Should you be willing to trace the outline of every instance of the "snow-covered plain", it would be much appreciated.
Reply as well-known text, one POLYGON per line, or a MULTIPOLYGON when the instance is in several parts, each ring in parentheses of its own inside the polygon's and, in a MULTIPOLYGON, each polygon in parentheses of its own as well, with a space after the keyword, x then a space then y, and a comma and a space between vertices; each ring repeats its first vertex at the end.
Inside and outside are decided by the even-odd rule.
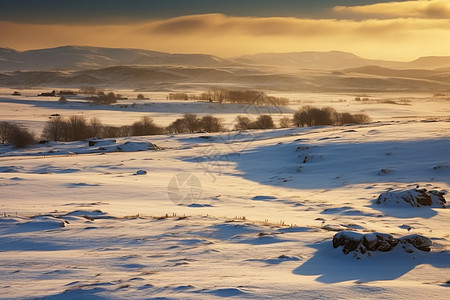
MULTIPOLYGON (((417 187, 450 192, 450 101, 425 95, 370 95, 372 99, 409 100, 408 105, 354 101, 355 95, 289 95, 296 103, 273 112, 275 118, 290 114, 301 105, 332 106, 339 112, 366 113, 374 120, 370 124, 336 127, 317 127, 219 133, 207 133, 120 138, 100 146, 89 147, 87 142, 41 144, 22 150, 0 145, 0 298, 90 299, 121 298, 213 299, 222 297, 293 299, 446 299, 450 294, 450 211, 444 208, 376 205, 378 195, 392 189, 405 190, 417 187), (390 252, 374 252, 372 256, 359 259, 332 247, 332 237, 339 230, 353 230, 360 233, 377 232, 388 233, 398 237, 416 233, 433 239, 431 252, 415 251, 408 253, 396 248, 390 252), (152 143, 164 149, 139 151, 145 143, 152 143)), ((38 133, 50 114, 99 116, 105 124, 118 125, 129 124, 148 113, 159 123, 166 125, 186 111, 218 115, 231 125, 236 115, 264 113, 254 108, 225 105, 219 109, 210 103, 167 102, 162 95, 150 95, 151 100, 135 108, 97 107, 75 100, 67 105, 56 104, 56 99, 26 95, 19 97, 7 96, 8 90, 0 98, 0 119, 32 126, 38 133)))

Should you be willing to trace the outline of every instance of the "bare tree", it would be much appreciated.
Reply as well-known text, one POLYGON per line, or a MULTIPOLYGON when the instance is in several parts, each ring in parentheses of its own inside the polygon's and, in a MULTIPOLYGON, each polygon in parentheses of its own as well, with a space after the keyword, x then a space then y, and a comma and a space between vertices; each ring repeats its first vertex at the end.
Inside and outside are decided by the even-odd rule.
POLYGON ((185 113, 183 116, 182 120, 184 121, 187 131, 191 133, 195 132, 201 129, 200 119, 198 118, 196 114, 189 113, 185 113))
POLYGON ((2 144, 6 144, 11 134, 12 125, 10 123, 6 122, 0 122, 0 143, 2 144))
POLYGON ((69 128, 68 132, 70 139, 70 140, 75 141, 83 140, 89 137, 91 137, 87 123, 87 122, 84 116, 74 115, 69 117, 68 124, 69 128))
POLYGON ((20 148, 24 148, 28 147, 33 144, 37 142, 33 134, 25 128, 23 128, 14 124, 12 124, 10 130, 10 136, 7 140, 14 145, 16 147, 20 148))
POLYGON ((250 129, 251 120, 248 117, 244 116, 240 116, 240 115, 236 117, 236 121, 235 130, 245 130, 250 129))
POLYGON ((152 118, 149 116, 143 116, 140 121, 134 122, 131 127, 132 135, 136 136, 161 134, 163 131, 162 127, 157 126, 154 122, 152 118))
POLYGON ((354 114, 353 116, 355 125, 356 124, 362 124, 371 122, 371 118, 366 114, 354 114))
POLYGON ((48 121, 47 122, 44 128, 43 134, 43 138, 55 141, 59 141, 63 140, 64 133, 67 128, 67 122, 64 121, 62 117, 58 116, 57 117, 53 117, 48 121))
POLYGON ((91 130, 91 136, 96 137, 101 137, 103 133, 103 125, 101 121, 98 117, 92 117, 89 122, 90 132, 91 130))
POLYGON ((339 113, 338 116, 337 125, 353 124, 354 122, 354 118, 352 114, 348 113, 339 113))
POLYGON ((183 119, 179 118, 180 119, 177 119, 168 126, 167 129, 168 132, 173 134, 176 133, 184 133, 188 132, 188 130, 185 123, 183 119))
POLYGON ((279 124, 281 128, 287 128, 291 127, 292 120, 288 117, 284 117, 279 120, 279 124))
POLYGON ((255 127, 259 129, 270 129, 275 127, 272 117, 269 115, 261 115, 256 119, 255 124, 256 125, 255 127))
POLYGON ((209 132, 219 132, 224 130, 223 122, 218 118, 210 115, 206 115, 208 116, 203 116, 200 122, 200 125, 203 130, 209 132))

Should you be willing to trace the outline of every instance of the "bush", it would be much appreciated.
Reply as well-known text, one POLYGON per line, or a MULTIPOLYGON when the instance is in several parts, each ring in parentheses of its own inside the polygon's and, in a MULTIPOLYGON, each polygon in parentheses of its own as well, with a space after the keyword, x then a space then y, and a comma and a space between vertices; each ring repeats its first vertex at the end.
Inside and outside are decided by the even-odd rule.
POLYGON ((287 128, 291 127, 291 124, 292 120, 288 117, 284 117, 279 120, 279 124, 281 128, 287 128))
POLYGON ((91 97, 90 99, 93 103, 97 105, 108 104, 112 104, 118 102, 116 101, 122 98, 121 95, 110 92, 106 94, 102 91, 98 93, 97 96, 91 97))
POLYGON ((74 141, 78 141, 83 140, 87 138, 92 137, 90 129, 84 116, 80 116, 74 115, 75 116, 70 116, 68 122, 68 131, 67 133, 70 140, 74 141))
POLYGON ((269 115, 260 115, 256 120, 254 124, 254 128, 261 129, 270 129, 275 127, 272 117, 269 115))
POLYGON ((156 125, 151 117, 147 116, 143 116, 140 121, 134 122, 131 127, 131 134, 134 136, 153 135, 162 134, 164 130, 163 129, 163 128, 156 125))
POLYGON ((89 122, 90 135, 93 137, 102 137, 103 135, 103 125, 99 118, 97 117, 92 117, 89 122))
POLYGON ((236 118, 236 122, 237 122, 235 126, 235 130, 246 130, 250 129, 251 121, 248 117, 244 116, 237 116, 236 118))
POLYGON ((272 105, 276 106, 285 105, 289 104, 289 99, 271 96, 269 96, 264 92, 252 90, 237 90, 217 89, 213 89, 203 93, 196 95, 189 95, 186 93, 170 93, 167 97, 168 100, 206 100, 210 102, 214 102, 223 103, 225 102, 230 103, 249 104, 254 105, 272 105))
POLYGON ((146 97, 142 94, 138 94, 136 97, 137 100, 144 100, 145 98, 146 97))
POLYGON ((118 127, 114 126, 104 126, 103 128, 103 132, 102 137, 105 138, 128 137, 127 136, 132 136, 132 130, 131 126, 122 126, 118 127))
POLYGON ((235 130, 239 130, 258 129, 267 129, 274 128, 275 126, 272 117, 269 115, 260 115, 255 121, 251 121, 248 117, 244 116, 237 116, 236 119, 237 123, 235 126, 235 130))
POLYGON ((65 96, 61 96, 58 101, 59 103, 64 104, 65 104, 69 102, 65 96))
POLYGON ((224 131, 224 127, 222 122, 219 118, 211 116, 212 115, 206 115, 208 116, 203 116, 201 120, 200 121, 200 125, 201 129, 207 132, 219 132, 224 131))
POLYGON ((188 94, 184 93, 171 93, 167 96, 167 100, 189 100, 189 98, 188 94))
POLYGON ((11 124, 7 122, 1 122, 0 125, 0 142, 1 144, 5 144, 7 143, 9 139, 11 134, 12 124, 11 124))
POLYGON ((101 92, 102 92, 102 90, 94 87, 83 87, 79 89, 79 93, 82 94, 95 95, 101 92))
POLYGON ((185 124, 187 131, 187 132, 192 133, 201 130, 201 121, 197 116, 196 114, 189 113, 185 113, 182 119, 185 124))
POLYGON ((181 133, 185 133, 188 131, 185 123, 183 119, 179 118, 180 119, 177 119, 173 122, 167 127, 167 131, 172 134, 181 133))
POLYGON ((318 108, 310 106, 302 106, 298 111, 294 113, 293 121, 295 126, 299 127, 308 126, 331 125, 358 124, 370 122, 370 118, 365 114, 355 114, 353 115, 349 113, 337 113, 335 109, 331 107, 318 108))
POLYGON ((371 118, 366 114, 354 114, 353 116, 354 120, 354 124, 362 124, 371 122, 371 118))
POLYGON ((59 141, 63 140, 67 130, 68 124, 64 121, 62 117, 58 116, 59 117, 52 117, 46 124, 42 135, 44 139, 52 140, 55 141, 59 141))
POLYGON ((35 139, 34 135, 25 128, 20 127, 14 124, 10 124, 10 130, 8 140, 8 142, 19 148, 25 148, 30 146, 31 145, 36 143, 36 139, 35 139))

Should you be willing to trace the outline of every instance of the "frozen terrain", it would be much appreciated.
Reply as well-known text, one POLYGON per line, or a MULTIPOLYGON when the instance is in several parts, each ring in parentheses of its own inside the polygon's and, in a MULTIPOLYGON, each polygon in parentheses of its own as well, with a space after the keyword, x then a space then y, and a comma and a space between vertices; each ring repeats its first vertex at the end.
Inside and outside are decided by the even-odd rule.
MULTIPOLYGON (((376 204, 377 197, 386 191, 422 188, 448 193, 450 189, 450 105, 448 99, 434 99, 429 95, 368 95, 373 101, 355 102, 355 95, 296 94, 290 96, 292 105, 272 112, 275 119, 289 115, 301 105, 330 105, 340 112, 365 112, 374 120, 370 124, 335 127, 321 127, 117 138, 89 148, 88 142, 50 143, 19 150, 0 144, 0 298, 91 299, 120 298, 208 299, 228 297, 255 299, 394 299, 446 299, 450 294, 450 210, 440 207, 417 207, 376 204), (374 232, 390 233, 397 238, 412 234, 419 234, 432 239, 431 252, 416 250, 408 253, 396 248, 389 252, 374 252, 372 256, 357 258, 331 245, 334 234, 343 229, 363 234, 374 232), (377 100, 392 100, 397 105, 377 100), (162 148, 148 147, 149 142, 162 148)), ((34 97, 34 91, 19 97, 8 96, 10 89, 0 96, 0 119, 19 123, 40 131, 50 114, 99 116, 105 124, 127 125, 148 113, 158 123, 166 125, 187 111, 218 115, 231 125, 237 114, 253 116, 262 112, 235 105, 224 105, 220 109, 210 103, 166 102, 161 94, 150 94, 150 100, 133 108, 90 106, 77 98, 61 106, 54 98, 34 97)))

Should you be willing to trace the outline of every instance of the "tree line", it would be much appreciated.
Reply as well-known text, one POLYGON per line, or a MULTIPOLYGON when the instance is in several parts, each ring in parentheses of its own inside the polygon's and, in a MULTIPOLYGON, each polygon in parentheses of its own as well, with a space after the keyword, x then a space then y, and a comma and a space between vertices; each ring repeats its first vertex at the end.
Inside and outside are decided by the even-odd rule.
MULTIPOLYGON (((95 117, 88 120, 83 116, 77 115, 66 117, 56 116, 52 117, 46 123, 41 137, 46 140, 67 142, 83 140, 94 137, 111 138, 133 136, 205 132, 221 132, 227 130, 222 119, 209 115, 201 116, 191 113, 185 113, 182 117, 177 119, 166 127, 156 124, 150 116, 144 116, 130 125, 118 126, 103 125, 99 118, 95 117)), ((365 114, 338 113, 334 108, 330 107, 319 108, 311 106, 303 106, 293 114, 292 118, 284 117, 279 120, 279 127, 286 128, 294 126, 298 127, 331 125, 360 124, 370 122, 369 116, 365 114)), ((36 142, 35 136, 26 129, 16 124, 5 122, 0 122, 0 144, 6 144, 10 143, 18 147, 26 147, 36 142)), ((253 120, 246 116, 238 115, 235 120, 234 130, 271 129, 276 127, 272 115, 261 115, 253 120)))
POLYGON ((170 93, 167 97, 168 100, 194 100, 224 103, 250 104, 253 105, 261 105, 284 106, 289 104, 289 99, 281 97, 268 96, 265 92, 252 90, 237 90, 217 89, 213 89, 206 92, 199 94, 175 93, 170 93))

